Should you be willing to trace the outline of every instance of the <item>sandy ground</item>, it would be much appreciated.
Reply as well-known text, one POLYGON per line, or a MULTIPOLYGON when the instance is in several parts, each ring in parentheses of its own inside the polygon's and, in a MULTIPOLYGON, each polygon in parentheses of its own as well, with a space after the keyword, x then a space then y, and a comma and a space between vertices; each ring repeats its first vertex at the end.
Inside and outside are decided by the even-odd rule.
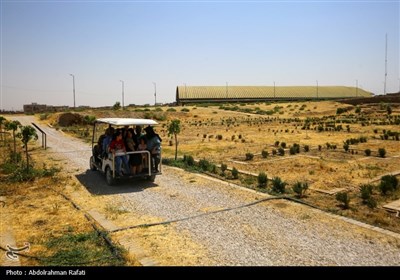
MULTIPOLYGON (((72 177, 65 187, 65 193, 85 210, 94 209, 103 214, 118 227, 122 227, 192 217, 186 220, 158 226, 134 228, 111 234, 117 241, 126 238, 134 240, 154 259, 162 265, 333 265, 400 265, 400 242, 398 238, 392 237, 365 227, 361 227, 304 206, 284 201, 268 201, 241 208, 237 207, 265 198, 263 195, 229 186, 223 183, 171 168, 164 168, 163 175, 157 177, 154 183, 140 180, 132 181, 122 181, 112 187, 107 186, 103 174, 89 171, 90 148, 87 144, 48 127, 42 127, 48 134, 48 150, 42 153, 72 177), (228 211, 213 213, 214 210, 234 208, 228 211), (193 217, 204 213, 209 215, 193 217)), ((34 121, 33 116, 16 117, 24 124, 34 121)))

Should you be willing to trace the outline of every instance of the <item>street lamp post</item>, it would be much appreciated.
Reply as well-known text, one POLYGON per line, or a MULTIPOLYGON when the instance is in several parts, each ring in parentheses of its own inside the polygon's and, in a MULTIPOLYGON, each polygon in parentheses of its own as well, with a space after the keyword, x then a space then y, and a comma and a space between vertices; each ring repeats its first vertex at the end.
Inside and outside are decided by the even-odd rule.
POLYGON ((356 97, 358 97, 358 81, 356 78, 356 97))
POLYGON ((75 76, 72 74, 69 75, 72 76, 73 80, 73 105, 74 109, 76 108, 75 97, 75 76))
POLYGON ((275 81, 273 82, 274 86, 274 100, 276 97, 276 92, 275 81))
POLYGON ((228 82, 226 82, 226 97, 228 100, 228 82))
POLYGON ((317 85, 316 89, 317 99, 319 97, 318 88, 318 81, 317 79, 316 84, 317 85))
POLYGON ((124 110, 124 81, 122 80, 119 81, 122 83, 122 110, 124 110))
POLYGON ((157 96, 156 89, 156 84, 157 83, 153 82, 155 93, 154 91, 155 103, 155 107, 157 103, 157 98, 156 100, 157 96))

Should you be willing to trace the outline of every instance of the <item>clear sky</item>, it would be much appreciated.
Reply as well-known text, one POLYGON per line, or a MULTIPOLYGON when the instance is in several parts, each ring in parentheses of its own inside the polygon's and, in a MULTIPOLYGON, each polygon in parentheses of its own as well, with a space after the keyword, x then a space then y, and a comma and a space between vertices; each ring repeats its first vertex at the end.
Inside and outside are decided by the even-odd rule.
POLYGON ((76 105, 105 106, 121 101, 122 79, 125 86, 125 105, 154 103, 154 81, 157 89, 157 102, 175 102, 176 85, 272 85, 275 80, 277 86, 302 85, 334 85, 355 86, 357 79, 359 87, 377 94, 383 94, 385 67, 385 34, 388 34, 388 61, 387 92, 399 91, 400 84, 399 58, 400 1, 169 1, 37 1, 1 0, 1 110, 22 109, 22 105, 33 102, 52 105, 73 105, 72 78, 71 73, 75 75, 76 91, 76 105))

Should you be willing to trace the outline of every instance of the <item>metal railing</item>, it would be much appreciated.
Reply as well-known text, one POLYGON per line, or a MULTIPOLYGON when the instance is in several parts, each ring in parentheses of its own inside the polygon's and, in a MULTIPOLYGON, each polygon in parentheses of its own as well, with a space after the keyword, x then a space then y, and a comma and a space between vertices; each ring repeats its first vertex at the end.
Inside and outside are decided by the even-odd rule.
POLYGON ((34 123, 32 121, 32 124, 35 128, 41 132, 42 136, 42 147, 45 149, 47 149, 47 134, 34 123))
MULTIPOLYGON (((151 153, 147 150, 143 150, 145 151, 135 151, 119 153, 112 153, 112 157, 113 173, 113 178, 115 178, 115 170, 116 172, 115 163, 115 157, 120 156, 124 156, 132 154, 147 154, 148 163, 147 161, 148 169, 148 176, 151 176, 152 174, 152 170, 151 168, 152 164, 152 160, 151 153)), ((162 172, 162 164, 161 153, 160 153, 159 172, 162 172)), ((130 173, 130 170, 129 171, 130 173)))

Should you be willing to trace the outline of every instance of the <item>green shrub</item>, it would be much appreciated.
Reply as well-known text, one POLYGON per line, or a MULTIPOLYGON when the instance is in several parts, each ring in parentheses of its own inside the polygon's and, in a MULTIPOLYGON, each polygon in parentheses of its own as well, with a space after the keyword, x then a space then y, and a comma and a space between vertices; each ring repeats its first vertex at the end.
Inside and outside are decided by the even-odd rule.
POLYGON ((211 171, 211 164, 208 160, 204 159, 201 159, 198 164, 200 168, 204 171, 211 171))
POLYGON ((220 140, 224 139, 223 138, 223 136, 219 134, 218 136, 217 134, 217 139, 220 140))
POLYGON ((42 113, 44 114, 40 114, 40 120, 46 120, 48 118, 49 114, 50 113, 42 113))
POLYGON ((251 153, 246 153, 246 160, 252 160, 254 157, 255 156, 251 153))
POLYGON ((284 150, 286 147, 286 143, 285 142, 281 142, 280 145, 284 150))
POLYGON ((383 148, 379 148, 378 151, 379 156, 383 158, 384 158, 386 154, 386 150, 383 148))
POLYGON ((232 173, 232 177, 235 179, 238 179, 239 177, 239 172, 238 171, 234 166, 231 172, 232 173))
POLYGON ((373 186, 369 184, 364 184, 360 186, 360 189, 361 197, 364 203, 370 198, 372 194, 373 186))
POLYGON ((181 108, 181 112, 187 112, 191 111, 187 108, 183 108, 182 110, 181 108))
POLYGON ((268 179, 266 174, 264 173, 266 172, 260 172, 258 176, 258 186, 263 188, 267 186, 268 179))
POLYGON ((286 182, 282 181, 280 177, 274 177, 272 180, 272 191, 279 193, 285 193, 285 188, 287 184, 286 182))
POLYGON ((348 209, 349 207, 350 202, 350 198, 346 192, 340 192, 336 194, 336 200, 342 203, 344 205, 342 205, 344 209, 348 209))
POLYGON ((277 150, 276 149, 272 149, 272 155, 276 155, 277 154, 277 150))
POLYGON ((365 203, 366 203, 366 204, 369 208, 373 209, 377 207, 377 201, 372 197, 371 197, 367 199, 365 203))
POLYGON ((183 160, 185 164, 186 162, 186 165, 190 166, 194 166, 195 164, 194 158, 190 155, 186 156, 188 155, 184 155, 183 160))
POLYGON ((283 156, 285 155, 285 151, 281 146, 278 150, 278 155, 283 156))
POLYGON ((174 108, 169 108, 168 107, 167 112, 176 112, 176 109, 174 108))
POLYGON ((275 147, 278 147, 280 143, 279 141, 276 141, 274 144, 275 147))
POLYGON ((261 152, 263 158, 267 158, 269 154, 268 151, 264 150, 261 152))
POLYGON ((370 156, 371 154, 371 150, 369 149, 367 149, 364 151, 366 156, 370 156))
POLYGON ((295 193, 296 193, 299 198, 301 198, 305 196, 305 192, 307 191, 308 187, 309 187, 307 182, 301 183, 303 182, 296 182, 293 186, 292 188, 295 193))
POLYGON ((309 152, 310 148, 309 145, 304 145, 304 150, 305 152, 309 152))
POLYGON ((349 144, 346 142, 344 142, 343 149, 346 151, 344 152, 348 152, 349 148, 349 144))
POLYGON ((397 189, 398 184, 398 180, 395 176, 391 175, 386 175, 382 177, 381 176, 381 181, 379 186, 380 190, 383 195, 386 195, 388 191, 393 191, 397 189))
POLYGON ((223 174, 227 169, 227 165, 223 163, 221 165, 221 170, 223 174))

